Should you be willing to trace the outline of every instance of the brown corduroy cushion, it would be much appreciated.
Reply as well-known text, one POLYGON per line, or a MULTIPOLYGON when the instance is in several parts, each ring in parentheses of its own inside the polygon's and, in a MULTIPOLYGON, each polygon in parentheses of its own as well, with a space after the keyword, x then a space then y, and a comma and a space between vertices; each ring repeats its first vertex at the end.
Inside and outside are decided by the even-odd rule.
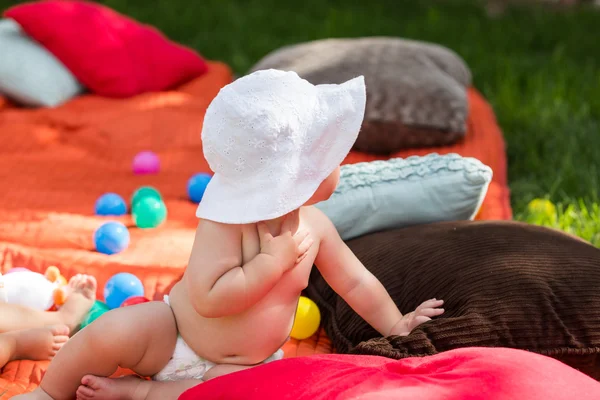
POLYGON ((350 248, 372 273, 380 279, 402 312, 412 311, 421 302, 433 297, 445 300, 446 314, 416 328, 409 336, 383 338, 361 318, 328 286, 315 268, 306 294, 317 302, 321 310, 323 325, 338 352, 379 355, 398 359, 411 356, 423 356, 461 347, 480 346, 524 349, 556 358, 595 378, 600 379, 600 250, 579 239, 555 230, 515 222, 463 221, 424 225, 367 235, 348 242, 350 248))

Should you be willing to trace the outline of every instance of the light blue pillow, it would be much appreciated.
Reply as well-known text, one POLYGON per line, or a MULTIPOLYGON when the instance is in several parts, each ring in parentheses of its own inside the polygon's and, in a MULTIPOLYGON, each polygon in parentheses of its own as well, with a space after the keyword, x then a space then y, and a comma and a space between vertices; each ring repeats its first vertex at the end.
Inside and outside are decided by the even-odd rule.
POLYGON ((64 65, 51 53, 24 33, 17 22, 11 19, 0 19, 0 94, 23 105, 54 107, 63 103, 83 92, 84 88, 64 65))
POLYGON ((331 198, 315 205, 330 218, 343 239, 347 240, 373 232, 389 229, 441 221, 464 220, 474 219, 483 201, 492 178, 492 169, 476 159, 464 157, 457 154, 440 155, 433 153, 422 157, 414 156, 405 159, 397 158, 386 161, 376 161, 345 165, 341 167, 340 183, 331 198))

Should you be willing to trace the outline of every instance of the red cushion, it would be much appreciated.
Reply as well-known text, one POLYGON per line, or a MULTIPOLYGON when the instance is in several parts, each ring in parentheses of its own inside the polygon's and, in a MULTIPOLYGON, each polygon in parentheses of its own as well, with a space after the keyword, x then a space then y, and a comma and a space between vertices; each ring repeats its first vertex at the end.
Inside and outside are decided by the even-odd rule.
POLYGON ((81 1, 49 0, 18 5, 7 10, 4 15, 17 21, 26 33, 43 45, 52 53, 91 91, 104 96, 115 97, 126 97, 149 91, 160 91, 174 87, 204 73, 208 69, 207 64, 196 52, 172 42, 155 29, 136 22, 106 7, 97 4, 81 1))
POLYGON ((225 376, 200 384, 184 393, 179 400, 205 399, 252 400, 271 400, 291 399, 298 400, 355 399, 384 400, 388 399, 451 400, 510 400, 517 399, 572 400, 600 400, 600 383, 574 369, 551 358, 519 350, 499 348, 462 348, 427 357, 396 360, 373 356, 339 355, 327 355, 286 359, 225 376))

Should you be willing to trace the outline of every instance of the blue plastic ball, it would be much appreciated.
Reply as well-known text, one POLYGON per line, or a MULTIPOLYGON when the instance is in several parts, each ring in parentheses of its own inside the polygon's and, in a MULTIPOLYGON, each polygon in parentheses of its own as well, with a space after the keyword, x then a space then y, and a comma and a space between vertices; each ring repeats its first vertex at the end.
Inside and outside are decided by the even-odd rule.
POLYGON ((144 296, 144 288, 142 282, 134 275, 130 273, 118 273, 110 278, 107 282, 104 288, 104 296, 106 303, 110 309, 114 309, 120 307, 124 301, 133 296, 144 296))
POLYGON ((125 201, 122 197, 115 193, 106 193, 98 198, 95 204, 95 215, 108 216, 106 215, 119 216, 127 214, 127 206, 125 201))
POLYGON ((96 250, 101 253, 110 255, 118 253, 124 250, 128 247, 130 240, 130 235, 126 226, 119 222, 111 221, 103 224, 94 232, 94 242, 96 250))
POLYGON ((191 201, 198 203, 200 202, 204 194, 206 188, 208 184, 211 179, 211 175, 204 173, 198 173, 193 176, 188 180, 187 189, 188 195, 191 201))

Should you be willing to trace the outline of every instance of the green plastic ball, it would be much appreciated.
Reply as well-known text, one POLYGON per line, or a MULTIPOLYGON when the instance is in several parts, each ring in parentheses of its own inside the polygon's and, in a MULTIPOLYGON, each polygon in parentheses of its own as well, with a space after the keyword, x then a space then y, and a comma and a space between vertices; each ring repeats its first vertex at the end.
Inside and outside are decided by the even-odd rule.
POLYGON ((81 324, 81 329, 90 324, 95 320, 105 313, 111 309, 104 303, 98 300, 97 299, 81 324))
POLYGON ((162 197, 159 191, 155 188, 151 186, 142 186, 135 191, 132 196, 131 201, 131 205, 132 209, 135 204, 139 201, 145 198, 153 198, 157 200, 162 201, 162 197))
POLYGON ((147 197, 140 200, 133 206, 132 215, 133 220, 137 227, 142 228, 155 228, 165 221, 167 214, 167 210, 163 201, 151 197, 147 197))

